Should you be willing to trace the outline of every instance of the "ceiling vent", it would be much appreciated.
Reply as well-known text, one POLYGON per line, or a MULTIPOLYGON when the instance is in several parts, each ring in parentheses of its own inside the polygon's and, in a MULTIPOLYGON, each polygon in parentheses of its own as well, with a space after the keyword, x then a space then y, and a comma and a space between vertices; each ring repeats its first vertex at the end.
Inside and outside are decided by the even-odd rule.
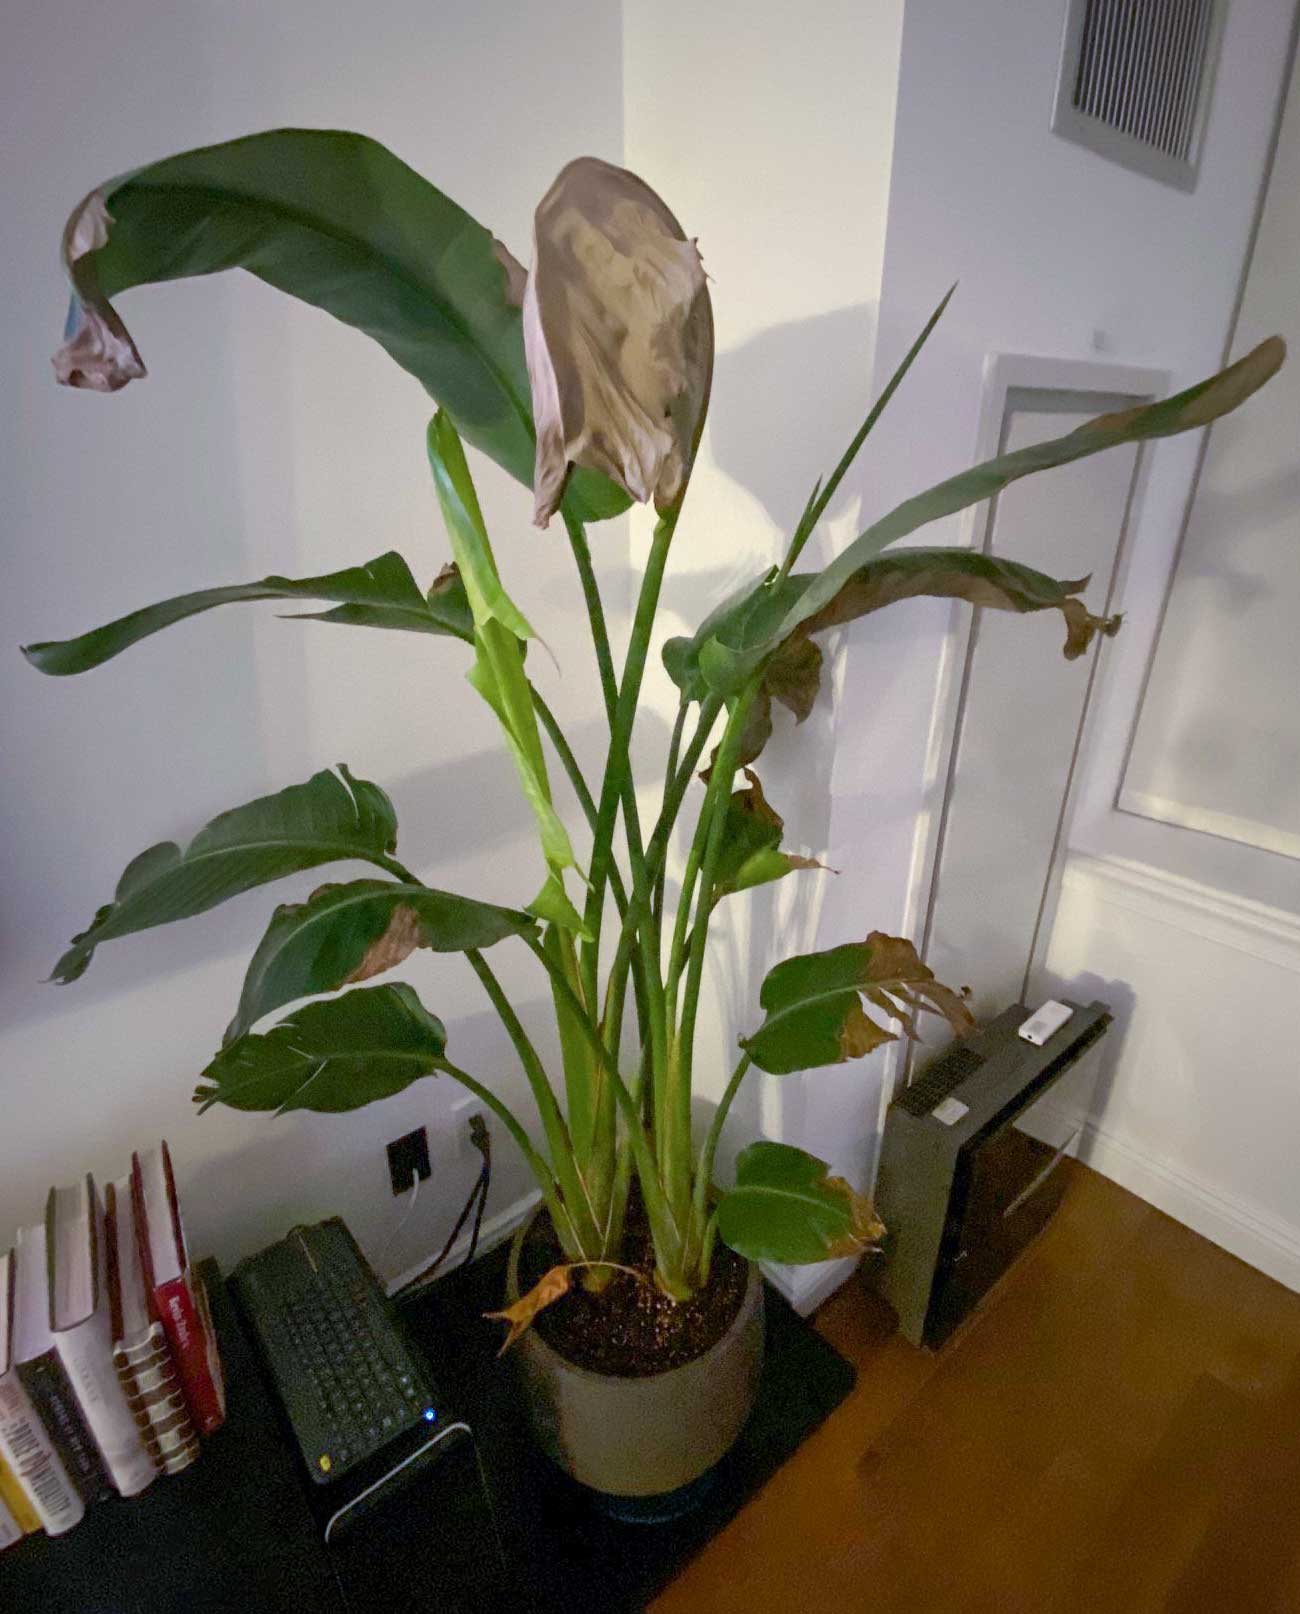
POLYGON ((1226 0, 1070 0, 1052 124, 1054 132, 1118 163, 1187 191, 1195 186, 1226 0))

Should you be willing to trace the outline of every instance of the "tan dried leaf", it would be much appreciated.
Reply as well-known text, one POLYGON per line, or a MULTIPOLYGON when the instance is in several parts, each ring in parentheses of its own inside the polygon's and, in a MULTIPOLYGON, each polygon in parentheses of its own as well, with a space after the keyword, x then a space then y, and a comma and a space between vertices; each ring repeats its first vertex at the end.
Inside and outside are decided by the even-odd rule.
POLYGON ((884 1224, 878 1217, 870 1200, 853 1189, 844 1178, 828 1175, 823 1186, 845 1196, 850 1205, 851 1231, 827 1246, 826 1258, 855 1257, 878 1245, 886 1231, 884 1224))
POLYGON ((508 1322, 509 1330, 498 1354, 503 1355, 531 1325, 538 1314, 570 1291, 572 1283, 573 1264, 555 1266, 548 1270, 531 1290, 503 1310, 483 1313, 486 1318, 508 1322))
POLYGON ((536 524, 545 527, 560 503, 571 467, 580 464, 604 473, 642 503, 652 498, 661 514, 680 499, 703 422, 713 363, 712 313, 700 255, 660 197, 635 174, 587 156, 567 164, 538 206, 534 223, 534 256, 523 298, 523 326, 537 440, 534 486, 536 524))
POLYGON ((797 723, 805 721, 812 711, 820 686, 823 657, 820 647, 807 638, 796 634, 782 644, 764 671, 763 688, 767 695, 779 701, 793 713, 797 723))
POLYGON ((423 937, 421 920, 417 912, 407 904, 401 904, 394 908, 384 932, 368 946, 359 964, 344 979, 343 984, 354 984, 397 966, 422 944, 423 937))
POLYGON ((92 254, 107 243, 112 222, 103 194, 97 189, 84 198, 67 220, 62 241, 63 263, 74 292, 66 339, 51 359, 58 383, 76 388, 112 392, 148 374, 126 327, 100 290, 92 254))

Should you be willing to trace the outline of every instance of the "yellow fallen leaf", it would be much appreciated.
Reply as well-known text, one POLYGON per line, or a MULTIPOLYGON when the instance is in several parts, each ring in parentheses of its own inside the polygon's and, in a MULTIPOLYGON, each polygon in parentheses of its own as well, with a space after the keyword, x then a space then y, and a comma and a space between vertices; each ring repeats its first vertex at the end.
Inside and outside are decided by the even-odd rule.
POLYGON ((557 1265, 547 1271, 531 1290, 503 1310, 484 1313, 487 1318, 505 1321, 509 1324, 509 1331, 498 1355, 503 1355, 527 1329, 540 1312, 569 1292, 572 1282, 573 1265, 557 1265))

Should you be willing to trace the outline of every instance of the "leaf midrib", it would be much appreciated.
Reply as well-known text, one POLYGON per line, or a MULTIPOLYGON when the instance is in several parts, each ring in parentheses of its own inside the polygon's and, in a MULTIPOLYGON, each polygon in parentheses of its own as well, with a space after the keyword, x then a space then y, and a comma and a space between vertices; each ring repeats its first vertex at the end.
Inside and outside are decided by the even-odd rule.
MULTIPOLYGON (((243 194, 212 185, 166 183, 158 184, 132 177, 119 190, 132 186, 155 195, 173 194, 210 197, 243 209, 264 208, 274 215, 343 244, 356 247, 435 307, 443 318, 465 341, 508 399, 531 441, 535 442, 535 430, 530 408, 526 410, 498 364, 480 344, 459 312, 439 300, 425 283, 387 254, 362 239, 321 220, 313 213, 279 201, 256 202, 243 194)), ((480 228, 469 214, 465 214, 470 226, 480 228)), ((259 278, 265 278, 253 270, 245 270, 259 278)))

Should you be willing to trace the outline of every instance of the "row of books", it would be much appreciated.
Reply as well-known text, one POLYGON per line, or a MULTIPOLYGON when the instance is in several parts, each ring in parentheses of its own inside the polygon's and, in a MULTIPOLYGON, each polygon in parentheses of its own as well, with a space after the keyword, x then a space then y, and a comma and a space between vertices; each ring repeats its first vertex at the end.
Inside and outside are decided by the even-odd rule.
POLYGON ((225 1392, 216 1342, 203 1290, 190 1269, 170 1158, 165 1142, 132 1158, 131 1173, 107 1185, 102 1198, 90 1174, 73 1186, 51 1188, 43 1221, 19 1229, 13 1248, 0 1253, 0 1550, 39 1528, 57 1536, 78 1525, 90 1504, 112 1492, 135 1497, 158 1478, 187 1468, 199 1453, 199 1436, 213 1432, 225 1418, 225 1392))

